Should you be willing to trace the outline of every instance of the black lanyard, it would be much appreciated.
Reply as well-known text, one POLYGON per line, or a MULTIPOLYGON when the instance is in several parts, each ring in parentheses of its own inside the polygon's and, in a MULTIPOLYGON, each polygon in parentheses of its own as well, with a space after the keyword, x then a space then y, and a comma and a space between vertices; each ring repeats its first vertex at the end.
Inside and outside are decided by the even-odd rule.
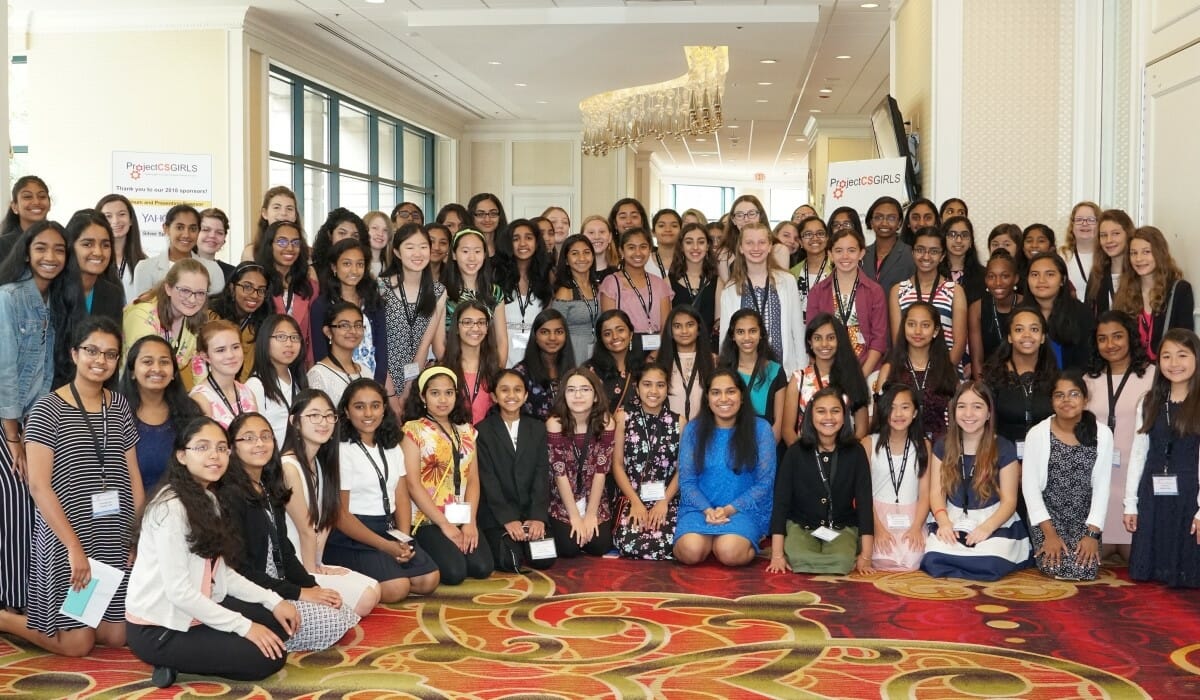
POLYGON ((332 352, 330 352, 327 357, 344 376, 347 386, 355 379, 362 378, 361 372, 357 373, 357 376, 352 377, 350 372, 345 368, 332 352))
POLYGON ((97 434, 89 415, 78 392, 74 380, 68 384, 72 395, 76 402, 84 423, 92 439, 93 446, 101 471, 101 491, 107 491, 106 478, 106 469, 105 460, 108 440, 107 433, 107 405, 104 400, 104 390, 101 388, 101 424, 103 433, 103 441, 97 438, 97 434))
POLYGON ((452 464, 453 468, 452 477, 454 493, 456 497, 463 495, 462 486, 461 468, 462 448, 462 442, 459 434, 457 428, 452 427, 451 431, 447 431, 438 420, 427 414, 427 419, 434 424, 441 433, 449 440, 452 453, 452 464))
MULTIPOLYGON (((939 289, 941 280, 940 273, 935 273, 934 281, 929 293, 928 303, 932 303, 939 289)), ((913 285, 918 303, 927 301, 922 294, 919 276, 914 276, 913 281, 913 285)))
POLYGON ((1002 345, 1005 339, 1005 334, 1001 326, 998 310, 996 306, 994 297, 993 296, 991 305, 992 309, 992 317, 997 336, 998 342, 1002 345))
POLYGON ((1088 276, 1084 269, 1080 257, 1078 250, 1076 250, 1073 257, 1079 271, 1084 284, 1086 287, 1088 280, 1088 276))
POLYGON ((899 504, 899 493, 905 474, 911 441, 906 439, 899 474, 897 477, 893 461, 890 444, 885 446, 885 453, 887 457, 889 469, 889 474, 895 495, 895 503, 899 504))
MULTIPOLYGON (((467 390, 464 383, 464 389, 469 406, 473 407, 480 390, 482 374, 482 368, 478 368, 475 374, 475 378, 472 389, 467 390)), ((463 373, 465 379, 465 370, 463 373)))
POLYGON ((128 263, 128 258, 124 258, 117 266, 118 278, 124 283, 125 274, 128 263))
POLYGON ((398 291, 401 302, 401 309, 409 329, 407 336, 407 342, 409 353, 414 362, 418 360, 415 356, 418 343, 418 335, 416 331, 416 326, 418 318, 417 308, 420 306, 422 290, 420 286, 418 288, 417 299, 415 303, 411 304, 411 314, 410 311, 410 304, 407 298, 403 276, 400 276, 398 280, 398 291))
POLYGON ((1114 393, 1113 386, 1113 376, 1111 367, 1106 369, 1108 396, 1108 417, 1107 424, 1110 429, 1115 431, 1117 403, 1129 378, 1132 373, 1132 366, 1130 366, 1123 376, 1114 393))
POLYGON ((654 251, 653 255, 661 273, 660 277, 665 280, 668 276, 668 268, 664 265, 658 249, 656 248, 654 251))
POLYGON ((815 280, 809 281, 810 274, 808 268, 808 261, 806 257, 804 261, 802 273, 798 277, 798 281, 801 292, 806 296, 810 290, 820 283, 824 274, 829 258, 827 253, 824 259, 818 269, 815 280))
POLYGON ((969 487, 969 480, 973 479, 975 471, 975 465, 973 461, 970 475, 966 472, 965 455, 960 455, 960 470, 962 478, 961 488, 962 492, 962 507, 964 514, 964 518, 969 516, 969 498, 970 494, 969 487))
POLYGON ((1164 454, 1163 475, 1169 474, 1170 462, 1173 451, 1174 435, 1172 429, 1172 423, 1169 397, 1164 403, 1164 412, 1167 430, 1167 435, 1163 452, 1164 454))
POLYGON ((576 438, 572 435, 570 444, 572 453, 575 460, 577 469, 575 476, 574 493, 576 500, 582 497, 586 498, 588 494, 581 494, 586 461, 590 450, 590 433, 585 433, 582 452, 576 445, 576 438))
POLYGON ((593 296, 590 300, 585 298, 577 281, 572 274, 571 279, 571 287, 574 295, 578 300, 583 302, 589 313, 590 325, 594 339, 594 329, 595 321, 599 314, 598 289, 593 279, 589 275, 589 285, 593 296))
MULTIPOLYGON (((698 373, 698 354, 696 359, 694 359, 689 377, 684 383, 684 420, 690 420, 691 398, 691 391, 694 386, 698 373)), ((684 373, 682 367, 680 358, 677 353, 674 361, 681 377, 684 373)))
POLYGON ((258 483, 265 505, 264 509, 270 524, 267 531, 272 550, 272 555, 276 568, 276 577, 281 580, 285 578, 284 564, 280 542, 278 528, 272 504, 266 487, 260 477, 258 483))
POLYGON ((681 278, 684 285, 690 296, 693 304, 697 301, 699 294, 705 289, 707 282, 701 273, 698 285, 694 288, 692 287, 689 276, 685 269, 685 271, 681 278))
POLYGON ((1033 372, 1026 373, 1031 377, 1027 384, 1023 374, 1018 373, 1015 363, 1010 360, 1010 366, 1024 395, 1024 422, 1026 430, 1030 428, 1033 422, 1032 407, 1032 397, 1035 379, 1033 372))
MULTIPOLYGON (((647 285, 647 297, 643 297, 640 291, 633 282, 623 265, 621 270, 624 277, 635 294, 639 304, 645 313, 647 318, 647 322, 651 332, 658 332, 653 314, 652 314, 654 298, 653 297, 653 286, 651 283, 650 276, 643 269, 643 276, 645 277, 647 285)), ((620 287, 618 283, 618 293, 620 287)))
POLYGON ((528 292, 523 299, 520 294, 519 287, 515 290, 515 299, 518 304, 521 317, 521 332, 525 333, 527 329, 526 313, 533 300, 533 289, 531 283, 528 292))
POLYGON ((762 288, 762 294, 761 301, 758 293, 751 280, 747 276, 746 285, 746 292, 750 297, 754 309, 765 324, 767 319, 767 312, 769 308, 769 297, 772 279, 769 270, 766 279, 762 288))
POLYGON ((843 303, 843 298, 840 289, 840 285, 835 273, 834 278, 834 286, 835 300, 837 304, 837 313, 844 326, 849 327, 849 320, 854 313, 856 296, 858 287, 858 279, 857 274, 847 302, 843 303))
POLYGON ((365 446, 361 441, 355 442, 367 458, 374 470, 378 478, 384 511, 386 516, 392 515, 392 511, 390 497, 388 493, 387 482, 390 475, 386 454, 381 444, 375 443, 383 464, 383 469, 381 470, 365 446))
POLYGON ((817 471, 827 495, 827 520, 830 528, 834 527, 833 515, 834 501, 832 490, 832 483, 836 476, 838 464, 838 452, 836 448, 823 459, 819 450, 814 449, 814 454, 817 471), (822 466, 823 462, 830 462, 830 472, 828 478, 822 466))
POLYGON ((240 395, 237 390, 236 381, 234 383, 234 401, 232 405, 226 395, 214 379, 210 371, 207 377, 207 382, 215 392, 233 416, 237 416, 241 414, 240 395))
POLYGON ((927 363, 925 370, 922 370, 922 378, 919 379, 917 373, 910 360, 906 358, 906 362, 907 368, 913 380, 914 384, 917 389, 923 396, 925 391, 925 386, 927 385, 929 364, 927 363))

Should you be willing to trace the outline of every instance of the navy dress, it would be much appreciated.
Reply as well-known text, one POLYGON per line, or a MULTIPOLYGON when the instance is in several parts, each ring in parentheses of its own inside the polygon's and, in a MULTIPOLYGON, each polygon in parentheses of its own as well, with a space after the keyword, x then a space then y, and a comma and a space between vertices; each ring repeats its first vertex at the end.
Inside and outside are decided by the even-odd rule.
MULTIPOLYGON (((1200 454, 1200 436, 1192 435, 1181 437, 1171 434, 1165 412, 1161 411, 1149 433, 1150 449, 1138 488, 1138 528, 1133 534, 1129 568, 1130 577, 1135 580, 1155 580, 1174 587, 1200 587, 1200 548, 1190 530, 1197 509, 1198 473, 1198 458, 1200 454), (1176 476, 1178 496, 1154 496, 1152 476, 1163 474, 1164 464, 1168 473, 1176 476)), ((1171 403, 1171 414, 1177 414, 1181 404, 1171 403)))

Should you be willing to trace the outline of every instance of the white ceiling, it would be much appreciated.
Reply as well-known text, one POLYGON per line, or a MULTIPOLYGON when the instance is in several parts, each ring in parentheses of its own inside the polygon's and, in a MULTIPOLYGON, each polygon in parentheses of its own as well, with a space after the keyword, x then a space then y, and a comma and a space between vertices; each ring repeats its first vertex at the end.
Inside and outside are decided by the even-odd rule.
POLYGON ((512 122, 579 123, 578 102, 590 95, 612 89, 667 80, 686 73, 683 45, 728 44, 730 63, 724 102, 725 128, 707 138, 645 143, 667 172, 693 170, 724 177, 748 177, 757 172, 785 177, 806 164, 807 144, 802 141, 804 123, 813 114, 867 114, 888 92, 890 3, 882 0, 877 8, 862 8, 863 0, 449 0, 249 0, 107 0, 99 10, 92 0, 10 0, 10 28, 21 31, 41 15, 78 16, 83 30, 91 13, 181 12, 195 17, 247 4, 295 34, 297 41, 318 42, 357 61, 377 57, 404 70, 428 91, 429 98, 461 115, 466 127, 512 122))

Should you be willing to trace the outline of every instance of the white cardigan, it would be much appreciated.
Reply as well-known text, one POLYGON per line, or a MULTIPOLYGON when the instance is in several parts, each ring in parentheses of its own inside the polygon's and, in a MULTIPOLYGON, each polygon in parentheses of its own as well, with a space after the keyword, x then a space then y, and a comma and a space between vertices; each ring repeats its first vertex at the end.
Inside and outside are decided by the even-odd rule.
POLYGON ((187 631, 194 619, 217 630, 245 636, 251 628, 251 620, 219 604, 228 594, 250 603, 258 603, 272 611, 283 600, 278 594, 260 587, 241 576, 219 559, 214 566, 211 598, 201 594, 206 560, 190 551, 187 541, 187 519, 183 505, 170 489, 162 491, 146 509, 134 565, 129 578, 126 601, 127 616, 131 621, 147 623, 178 631, 187 631))
MULTIPOLYGON (((1136 418, 1134 438, 1131 448, 1124 500, 1124 515, 1138 515, 1138 490, 1144 470, 1150 447, 1148 434, 1142 432, 1143 424, 1143 398, 1138 403, 1135 412, 1136 418)), ((1200 520, 1200 494, 1198 494, 1198 509, 1192 520, 1200 520)))
MULTIPOLYGON (((138 296, 152 288, 164 278, 174 263, 169 259, 167 251, 156 256, 140 261, 134 271, 132 287, 132 296, 127 297, 127 302, 132 303, 138 296)), ((201 258, 194 254, 191 258, 203 264, 209 275, 209 288, 208 292, 210 296, 220 294, 225 286, 224 273, 216 262, 201 258)))
MULTIPOLYGON (((805 333, 803 318, 804 309, 802 305, 796 280, 790 273, 776 270, 773 274, 773 282, 780 299, 781 315, 780 323, 783 358, 779 358, 786 376, 790 377, 794 372, 808 366, 808 357, 804 339, 805 333)), ((742 290, 732 284, 728 284, 721 290, 718 300, 720 316, 718 329, 720 338, 723 343, 734 313, 742 308, 740 296, 742 290)))
MULTIPOLYGON (((1030 524, 1035 527, 1050 518, 1042 496, 1047 480, 1051 446, 1051 416, 1033 426, 1026 435, 1024 457, 1022 464, 1022 492, 1027 507, 1030 524)), ((1105 424, 1097 424, 1097 449, 1091 477, 1091 501, 1086 523, 1100 529, 1104 527, 1109 496, 1112 466, 1113 434, 1105 424)))

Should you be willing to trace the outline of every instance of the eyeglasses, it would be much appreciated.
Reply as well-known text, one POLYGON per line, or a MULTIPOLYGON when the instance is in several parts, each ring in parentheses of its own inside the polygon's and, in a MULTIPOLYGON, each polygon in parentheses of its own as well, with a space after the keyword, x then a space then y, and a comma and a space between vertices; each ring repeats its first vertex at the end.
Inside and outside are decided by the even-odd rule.
POLYGON ((1076 225, 1094 225, 1098 220, 1094 217, 1076 217, 1071 220, 1076 225))
POLYGON ((816 232, 805 232, 801 234, 800 239, 805 240, 824 239, 828 238, 828 234, 822 231, 818 231, 816 232))
POLYGON ((267 290, 267 286, 255 286, 249 282, 246 282, 235 285, 245 294, 252 297, 265 297, 267 290))
POLYGON ((363 331, 365 327, 363 322, 357 322, 341 321, 341 322, 330 324, 330 327, 343 332, 352 330, 355 331, 363 331))
POLYGON ((201 300, 207 296, 207 290, 193 290, 188 288, 176 286, 172 289, 184 300, 201 300))
POLYGON ((215 452, 219 455, 228 455, 230 451, 230 446, 226 443, 219 443, 215 445, 207 442, 202 442, 184 448, 184 449, 197 455, 206 455, 215 452))
POLYGON ((287 342, 294 343, 299 343, 302 339, 302 335, 294 333, 290 334, 284 333, 277 333, 270 336, 273 340, 282 343, 287 342))
POLYGON ((412 219, 417 217, 416 213, 405 210, 401 210, 395 214, 395 218, 406 221, 412 220, 412 219))
POLYGON ((302 247, 302 239, 298 238, 293 239, 289 238, 282 237, 275 239, 274 243, 279 249, 298 248, 302 247))
POLYGON ((479 219, 485 218, 488 219, 498 219, 501 213, 497 210, 492 210, 486 211, 478 210, 473 212, 474 218, 479 219))
POLYGON ((273 433, 269 432, 264 432, 259 434, 246 434, 235 439, 235 442, 241 443, 249 445, 250 444, 260 443, 265 444, 272 443, 274 439, 273 433))
POLYGON ((872 222, 886 223, 890 223, 894 224, 899 222, 899 217, 895 215, 887 215, 877 214, 872 217, 872 222))
POLYGON ((946 235, 946 239, 952 239, 956 240, 965 239, 971 238, 971 233, 967 231, 949 231, 946 235))
POLYGON ((316 425, 323 423, 332 425, 337 423, 339 418, 337 414, 333 413, 326 413, 322 414, 316 413, 308 413, 306 414, 302 414, 301 418, 308 420, 311 424, 316 425))
POLYGON ((913 248, 913 255, 919 257, 925 256, 938 257, 942 255, 943 251, 941 248, 927 248, 922 246, 913 248))
POLYGON ((840 220, 832 223, 830 228, 834 231, 853 228, 853 223, 848 220, 840 220))
POLYGON ((579 386, 571 386, 565 387, 564 392, 567 394, 591 394, 595 392, 591 385, 581 385, 579 386))
POLYGON ((1055 401, 1061 401, 1066 399, 1077 400, 1083 398, 1082 392, 1078 390, 1071 390, 1067 392, 1056 391, 1052 395, 1052 399, 1055 401))
POLYGON ((733 213, 731 218, 735 221, 756 220, 760 218, 759 212, 755 209, 746 211, 733 213))
POLYGON ((488 324, 487 319, 460 319, 459 324, 460 328, 486 328, 488 324))
POLYGON ((84 352, 88 358, 94 360, 102 356, 107 362, 114 362, 120 359, 120 351, 116 350, 101 350, 99 347, 92 345, 81 346, 76 346, 76 349, 84 352))

